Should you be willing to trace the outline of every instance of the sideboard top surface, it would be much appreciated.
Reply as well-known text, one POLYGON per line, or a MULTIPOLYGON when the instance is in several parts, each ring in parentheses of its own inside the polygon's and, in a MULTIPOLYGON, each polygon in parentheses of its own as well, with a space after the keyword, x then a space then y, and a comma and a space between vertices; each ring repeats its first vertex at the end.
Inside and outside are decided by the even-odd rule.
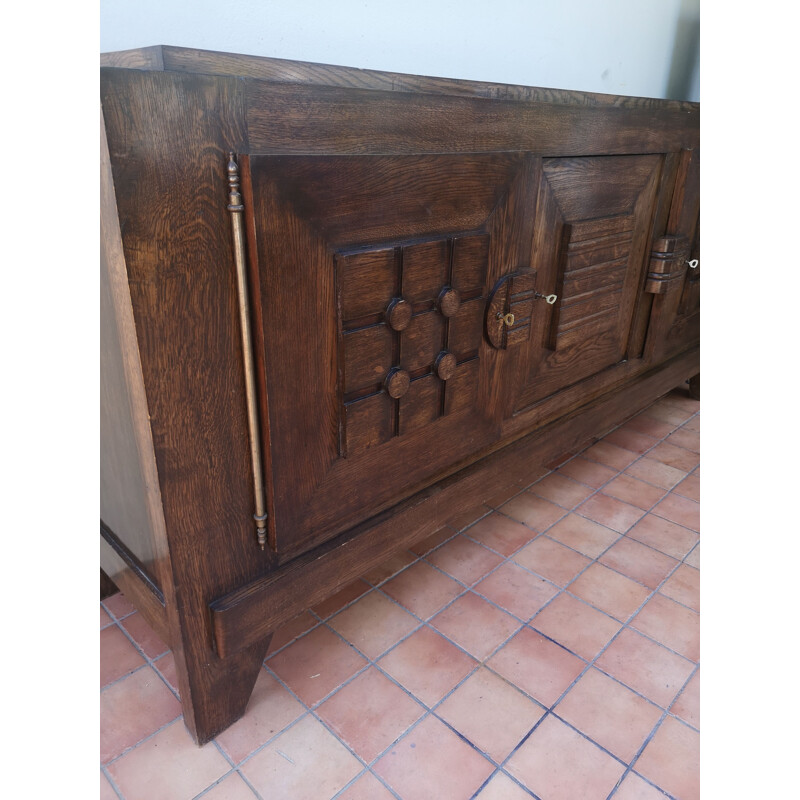
POLYGON ((699 112, 699 103, 684 101, 616 95, 498 83, 416 75, 239 54, 163 45, 100 54, 102 67, 254 78, 270 83, 307 85, 407 93, 434 94, 524 102, 540 102, 562 105, 612 107, 630 109, 653 109, 695 113, 699 112))

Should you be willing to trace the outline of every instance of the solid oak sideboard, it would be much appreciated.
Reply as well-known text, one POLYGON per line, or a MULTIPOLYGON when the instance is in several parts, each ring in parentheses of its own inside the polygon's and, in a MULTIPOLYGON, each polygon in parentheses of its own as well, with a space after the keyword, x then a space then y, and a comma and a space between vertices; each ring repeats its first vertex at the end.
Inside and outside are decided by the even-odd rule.
POLYGON ((101 566, 173 650, 186 725, 201 744, 242 716, 274 629, 444 524, 467 495, 477 504, 505 486, 529 484, 553 458, 602 435, 677 385, 699 375, 699 104, 412 76, 161 46, 102 56, 101 441, 101 566))

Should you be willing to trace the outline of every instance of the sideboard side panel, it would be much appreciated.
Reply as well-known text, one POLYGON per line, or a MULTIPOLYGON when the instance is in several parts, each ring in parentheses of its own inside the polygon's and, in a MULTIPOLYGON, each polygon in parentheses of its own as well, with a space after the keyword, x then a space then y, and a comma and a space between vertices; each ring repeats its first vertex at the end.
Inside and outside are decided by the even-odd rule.
MULTIPOLYGON (((151 440, 149 419, 120 235, 104 125, 101 113, 101 222, 100 289, 101 351, 100 368, 100 427, 101 431, 100 466, 100 515, 105 525, 115 533, 150 580, 162 591, 169 580, 168 555, 157 470, 151 440)), ((109 558, 103 549, 103 569, 118 584, 127 582, 125 563, 109 558)))
POLYGON ((223 664, 213 650, 209 616, 203 610, 211 599, 270 569, 272 553, 258 549, 253 518, 254 505, 243 366, 227 182, 228 152, 246 152, 240 84, 236 79, 107 68, 101 71, 101 92, 131 296, 171 556, 174 593, 166 601, 185 722, 201 744, 242 716, 267 645, 264 641, 242 653, 236 664, 223 664))

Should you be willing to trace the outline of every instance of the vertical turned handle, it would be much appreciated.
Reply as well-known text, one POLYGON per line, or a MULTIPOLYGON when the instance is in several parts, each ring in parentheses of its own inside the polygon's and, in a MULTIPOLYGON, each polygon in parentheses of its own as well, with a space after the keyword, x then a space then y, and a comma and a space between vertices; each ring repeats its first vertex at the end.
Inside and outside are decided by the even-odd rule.
POLYGON ((227 169, 229 186, 229 203, 227 208, 231 215, 240 322, 245 378, 245 383, 255 501, 254 519, 256 523, 257 537, 260 548, 264 551, 267 538, 267 516, 262 462, 260 444, 260 434, 252 337, 250 325, 250 313, 246 271, 244 227, 242 217, 244 208, 239 190, 239 171, 233 153, 229 153, 227 169))

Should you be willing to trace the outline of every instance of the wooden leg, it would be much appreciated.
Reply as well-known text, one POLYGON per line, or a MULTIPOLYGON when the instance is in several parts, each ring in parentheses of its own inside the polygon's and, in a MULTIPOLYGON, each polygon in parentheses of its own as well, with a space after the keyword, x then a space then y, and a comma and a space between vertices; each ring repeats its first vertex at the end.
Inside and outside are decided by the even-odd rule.
POLYGON ((700 400, 700 375, 699 373, 690 378, 689 383, 689 393, 692 398, 696 400, 700 400))
POLYGON ((244 714, 272 637, 268 638, 222 660, 208 652, 193 660, 188 654, 175 652, 179 687, 185 725, 198 745, 204 745, 240 718, 244 714))

